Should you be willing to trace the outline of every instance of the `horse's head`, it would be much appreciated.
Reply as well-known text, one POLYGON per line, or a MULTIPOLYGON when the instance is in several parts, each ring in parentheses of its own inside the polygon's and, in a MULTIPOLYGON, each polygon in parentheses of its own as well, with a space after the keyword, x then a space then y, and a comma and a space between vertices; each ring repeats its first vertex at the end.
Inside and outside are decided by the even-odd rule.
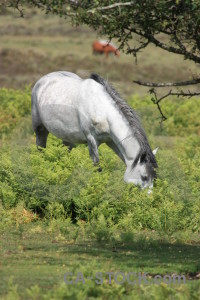
POLYGON ((146 187, 153 188, 153 181, 156 177, 156 175, 155 168, 158 166, 154 157, 158 149, 157 147, 156 149, 152 151, 152 155, 153 156, 149 157, 147 152, 143 152, 141 155, 139 154, 132 164, 130 164, 127 168, 125 173, 124 180, 128 183, 132 183, 139 186, 143 189, 148 188, 146 187))

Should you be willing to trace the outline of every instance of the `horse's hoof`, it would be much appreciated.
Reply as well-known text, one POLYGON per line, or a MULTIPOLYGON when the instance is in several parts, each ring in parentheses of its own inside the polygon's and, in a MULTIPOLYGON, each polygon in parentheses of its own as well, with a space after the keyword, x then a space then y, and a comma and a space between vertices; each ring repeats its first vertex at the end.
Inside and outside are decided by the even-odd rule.
POLYGON ((98 169, 98 172, 102 172, 102 168, 100 166, 98 169))

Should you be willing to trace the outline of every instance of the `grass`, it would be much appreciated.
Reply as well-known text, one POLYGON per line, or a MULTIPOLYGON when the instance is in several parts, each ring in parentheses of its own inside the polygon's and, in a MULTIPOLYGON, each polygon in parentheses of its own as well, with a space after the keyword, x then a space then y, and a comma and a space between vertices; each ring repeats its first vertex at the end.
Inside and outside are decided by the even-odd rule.
MULTIPOLYGON (((150 283, 156 275, 186 274, 186 285, 199 286, 198 281, 191 282, 193 275, 197 272, 200 263, 197 259, 200 252, 200 246, 198 243, 188 245, 179 243, 171 243, 157 237, 156 233, 150 232, 135 234, 133 242, 107 242, 99 243, 89 237, 89 229, 79 228, 79 233, 74 238, 73 231, 77 231, 77 225, 72 225, 68 234, 61 234, 59 227, 59 221, 54 221, 47 225, 40 221, 28 224, 21 224, 17 227, 13 227, 1 234, 1 266, 0 273, 2 279, 0 283, 0 291, 1 300, 9 291, 9 287, 8 283, 11 277, 14 284, 18 286, 18 294, 22 299, 26 299, 27 295, 26 291, 32 287, 37 286, 40 290, 40 296, 45 295, 50 291, 52 292, 64 283, 64 274, 67 272, 73 272, 73 280, 75 280, 78 272, 82 272, 87 284, 92 285, 98 295, 102 287, 92 282, 88 282, 87 277, 92 275, 94 279, 97 272, 103 272, 103 287, 106 293, 109 288, 107 282, 106 272, 137 272, 148 273, 147 279, 150 283)), ((129 286, 124 283, 124 296, 133 296, 137 286, 129 286)), ((115 285, 113 278, 111 287, 116 293, 117 299, 123 299, 115 285)), ((73 285, 74 294, 78 294, 78 290, 82 290, 84 286, 80 284, 78 285, 73 285)), ((181 287, 178 283, 171 286, 176 289, 181 287)), ((108 296, 102 299, 111 299, 108 296)))

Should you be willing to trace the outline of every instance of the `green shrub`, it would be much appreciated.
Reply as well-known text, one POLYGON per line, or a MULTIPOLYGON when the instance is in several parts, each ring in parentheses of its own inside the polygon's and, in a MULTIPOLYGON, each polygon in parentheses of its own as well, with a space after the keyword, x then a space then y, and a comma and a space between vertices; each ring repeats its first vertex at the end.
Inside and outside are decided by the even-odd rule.
POLYGON ((199 169, 200 165, 200 140, 198 135, 199 125, 197 115, 199 115, 199 100, 180 100, 170 99, 164 104, 169 117, 165 124, 162 132, 163 140, 152 135, 161 134, 159 123, 155 118, 157 113, 153 105, 148 98, 143 100, 136 97, 132 98, 130 102, 132 106, 141 111, 144 127, 148 129, 145 124, 150 124, 149 132, 151 131, 150 139, 153 145, 161 143, 161 148, 158 153, 158 179, 151 195, 147 195, 147 191, 142 191, 133 185, 124 183, 123 178, 125 166, 107 145, 101 145, 99 149, 101 166, 104 172, 99 173, 93 165, 86 146, 81 144, 69 152, 62 142, 49 134, 47 148, 40 152, 32 144, 35 138, 29 129, 30 125, 30 101, 29 92, 10 91, 3 89, 0 93, 3 100, 0 107, 5 111, 13 110, 19 121, 8 141, 0 150, 0 199, 5 210, 14 207, 19 203, 23 203, 24 207, 48 219, 70 218, 74 222, 86 221, 94 225, 94 231, 97 239, 102 240, 104 235, 108 239, 112 231, 111 227, 117 224, 122 225, 125 219, 127 223, 127 237, 132 230, 143 229, 156 230, 161 235, 165 234, 171 236, 174 232, 182 230, 200 231, 200 207, 199 203, 200 195, 199 183, 200 179, 199 169), (181 137, 172 138, 166 135, 178 135, 187 137, 181 137), (27 119, 20 123, 21 117, 27 115, 27 119), (24 134, 22 128, 26 128, 24 134), (192 131, 193 135, 189 135, 192 131))
POLYGON ((189 99, 181 98, 169 98, 162 101, 161 106, 164 113, 167 118, 167 120, 163 123, 161 128, 159 124, 160 114, 156 106, 152 102, 150 96, 142 99, 135 96, 129 99, 128 103, 135 109, 138 111, 142 119, 145 130, 146 131, 154 135, 159 135, 182 136, 187 136, 191 134, 196 134, 200 135, 200 120, 199 116, 200 98, 193 98, 189 99))
POLYGON ((0 138, 4 137, 11 132, 11 130, 17 126, 21 118, 30 115, 31 109, 31 105, 30 88, 27 87, 24 91, 1 88, 0 91, 0 138))
POLYGON ((166 150, 161 150, 158 159, 159 167, 157 180, 152 195, 148 195, 146 190, 142 191, 138 188, 123 182, 125 167, 107 146, 101 145, 100 150, 100 158, 102 162, 103 172, 99 173, 93 166, 86 146, 79 146, 70 152, 54 137, 50 136, 48 146, 45 150, 39 153, 35 146, 14 148, 9 150, 1 148, 2 156, 0 171, 0 181, 2 202, 5 208, 13 207, 20 201, 24 202, 25 207, 47 218, 71 217, 73 221, 84 220, 90 222, 97 221, 102 218, 114 224, 118 223, 128 214, 131 228, 150 229, 169 235, 178 230, 189 229, 196 231, 200 230, 199 213, 200 213, 198 184, 199 180, 199 163, 200 159, 198 155, 189 159, 186 154, 179 154, 179 146, 174 151, 166 150))

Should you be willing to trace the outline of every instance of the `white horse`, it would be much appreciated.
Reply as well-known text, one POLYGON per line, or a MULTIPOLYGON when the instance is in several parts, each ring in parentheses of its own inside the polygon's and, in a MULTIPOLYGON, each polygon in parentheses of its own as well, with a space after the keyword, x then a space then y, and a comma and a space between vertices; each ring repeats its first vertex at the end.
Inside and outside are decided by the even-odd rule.
POLYGON ((157 148, 152 152, 146 136, 136 112, 122 100, 120 96, 108 82, 96 74, 92 74, 89 79, 82 79, 75 74, 68 72, 61 71, 48 74, 41 78, 35 85, 32 92, 32 121, 33 129, 36 134, 36 141, 37 147, 46 147, 47 136, 49 132, 57 137, 62 139, 64 144, 72 148, 74 144, 87 143, 90 155, 95 165, 99 163, 98 146, 104 142, 122 159, 126 166, 124 177, 125 182, 132 183, 136 185, 140 185, 142 188, 153 187, 153 180, 156 176, 155 168, 157 167, 155 156, 157 148))

